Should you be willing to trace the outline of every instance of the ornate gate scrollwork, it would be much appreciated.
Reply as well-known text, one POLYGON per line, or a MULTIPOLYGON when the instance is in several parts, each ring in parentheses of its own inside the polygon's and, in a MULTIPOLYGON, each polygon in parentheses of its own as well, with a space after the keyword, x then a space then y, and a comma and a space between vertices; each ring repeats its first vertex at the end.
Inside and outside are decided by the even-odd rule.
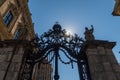
MULTIPOLYGON (((57 22, 53 27, 53 29, 51 29, 47 32, 46 32, 39 37, 36 34, 36 38, 31 41, 32 49, 34 50, 29 51, 28 55, 27 53, 28 58, 26 60, 25 66, 22 74, 24 75, 22 76, 29 75, 27 74, 31 75, 32 74, 32 70, 35 63, 39 62, 43 63, 42 61, 49 55, 51 54, 51 58, 48 60, 49 64, 52 60, 55 60, 55 65, 54 80, 59 80, 58 65, 58 60, 59 60, 64 64, 72 64, 73 66, 73 62, 77 63, 78 64, 78 68, 80 77, 80 80, 90 80, 89 72, 87 68, 88 68, 87 59, 86 60, 85 56, 83 52, 82 54, 80 50, 82 45, 84 41, 84 40, 76 34, 74 36, 70 34, 69 33, 68 35, 66 30, 61 28, 61 27, 57 22), (63 60, 62 59, 59 53, 59 51, 62 51, 69 60, 68 62, 67 62, 63 60), (25 73, 25 70, 27 70, 27 69, 31 71, 27 73, 25 73), (53 52, 52 54, 50 53, 53 52)), ((28 77, 30 78, 26 79, 21 79, 24 80, 31 80, 31 76, 28 77)))

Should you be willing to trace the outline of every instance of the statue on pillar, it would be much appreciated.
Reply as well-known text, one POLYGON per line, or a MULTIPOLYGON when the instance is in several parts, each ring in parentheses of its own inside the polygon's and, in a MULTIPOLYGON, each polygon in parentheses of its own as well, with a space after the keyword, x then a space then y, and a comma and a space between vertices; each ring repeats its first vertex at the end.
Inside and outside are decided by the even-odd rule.
POLYGON ((95 40, 93 33, 94 31, 93 25, 91 25, 91 29, 87 29, 89 28, 85 27, 85 31, 84 33, 86 42, 87 41, 90 40, 95 40))

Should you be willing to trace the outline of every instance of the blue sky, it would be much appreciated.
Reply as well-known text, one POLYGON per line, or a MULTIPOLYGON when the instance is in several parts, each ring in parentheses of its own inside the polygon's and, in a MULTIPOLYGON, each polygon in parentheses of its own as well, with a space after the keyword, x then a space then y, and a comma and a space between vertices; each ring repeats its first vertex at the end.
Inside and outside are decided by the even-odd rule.
MULTIPOLYGON (((117 42, 117 43, 113 50, 119 62, 120 62, 120 56, 118 52, 119 52, 120 48, 120 35, 119 37, 120 31, 120 17, 116 16, 112 16, 111 14, 113 10, 114 6, 114 0, 29 0, 29 4, 30 10, 32 14, 32 19, 35 24, 34 23, 35 32, 40 34, 40 35, 44 32, 48 31, 48 29, 51 29, 55 22, 58 21, 61 25, 64 28, 73 32, 71 33, 76 33, 82 37, 84 37, 83 33, 84 33, 85 30, 84 29, 86 26, 90 28, 90 24, 94 26, 94 35, 96 39, 101 40, 108 40, 113 42, 117 42)), ((78 73, 76 72, 75 74, 76 69, 74 70, 70 69, 65 79, 65 76, 62 76, 67 72, 65 72, 59 75, 62 75, 61 80, 79 80, 75 77, 70 77, 70 79, 67 77, 78 73), (69 74, 70 73, 72 74, 69 74)), ((65 71, 68 69, 61 69, 61 71, 65 71)), ((64 68, 66 68, 65 66, 64 68)))

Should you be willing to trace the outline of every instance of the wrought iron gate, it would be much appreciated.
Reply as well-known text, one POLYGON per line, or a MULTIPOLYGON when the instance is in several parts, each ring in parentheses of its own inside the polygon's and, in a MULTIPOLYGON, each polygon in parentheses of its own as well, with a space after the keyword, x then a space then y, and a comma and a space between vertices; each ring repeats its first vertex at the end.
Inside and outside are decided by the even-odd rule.
POLYGON ((46 32, 39 37, 36 34, 36 38, 31 41, 29 46, 26 50, 24 59, 23 63, 24 61, 21 71, 21 76, 20 80, 31 80, 33 68, 34 66, 37 62, 41 62, 41 64, 43 60, 49 55, 50 55, 50 52, 54 52, 53 53, 50 59, 51 60, 48 60, 49 63, 54 60, 55 60, 55 65, 54 80, 59 80, 59 76, 60 76, 58 72, 58 60, 59 60, 64 64, 73 64, 73 62, 77 63, 78 64, 78 68, 80 77, 80 80, 91 80, 89 70, 89 68, 86 55, 84 51, 81 51, 81 47, 82 45, 85 41, 80 37, 76 34, 74 36, 70 34, 66 34, 67 32, 66 30, 61 28, 61 24, 60 26, 57 22, 53 27, 53 29, 51 29, 47 32, 46 32), (62 51, 69 60, 68 62, 64 61, 60 56, 59 51, 62 51))

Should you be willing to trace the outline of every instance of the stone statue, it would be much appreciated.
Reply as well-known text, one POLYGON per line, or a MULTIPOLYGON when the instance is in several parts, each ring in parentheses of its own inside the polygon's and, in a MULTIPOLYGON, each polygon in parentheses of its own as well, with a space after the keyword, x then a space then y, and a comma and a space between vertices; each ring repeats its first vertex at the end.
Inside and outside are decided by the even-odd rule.
POLYGON ((85 39, 88 41, 89 40, 95 40, 93 33, 94 29, 92 24, 91 27, 91 29, 87 29, 89 28, 85 27, 85 31, 84 33, 85 35, 85 39))

